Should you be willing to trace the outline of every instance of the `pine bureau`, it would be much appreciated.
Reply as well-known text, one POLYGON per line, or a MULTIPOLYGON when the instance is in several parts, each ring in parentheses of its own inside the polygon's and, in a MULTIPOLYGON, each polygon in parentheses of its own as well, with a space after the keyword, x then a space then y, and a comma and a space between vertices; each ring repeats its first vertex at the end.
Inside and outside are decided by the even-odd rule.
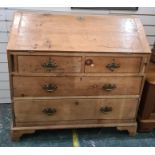
POLYGON ((24 12, 18 12, 15 14, 7 49, 10 76, 10 80, 12 104, 12 115, 13 121, 11 131, 13 140, 18 140, 23 134, 36 132, 36 130, 51 129, 77 128, 100 127, 117 127, 118 130, 127 130, 131 136, 136 134, 137 126, 136 117, 144 81, 145 77, 145 69, 150 57, 150 51, 141 22, 137 17, 129 16, 111 16, 70 14, 52 13, 54 14, 24 12))

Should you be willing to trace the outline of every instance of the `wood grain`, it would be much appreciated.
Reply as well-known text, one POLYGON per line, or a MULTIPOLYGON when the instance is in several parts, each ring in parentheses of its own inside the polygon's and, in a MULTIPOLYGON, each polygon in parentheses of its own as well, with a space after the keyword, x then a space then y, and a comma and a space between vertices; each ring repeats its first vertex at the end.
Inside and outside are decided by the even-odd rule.
MULTIPOLYGON (((59 51, 67 51, 74 52, 72 51, 88 52, 92 52, 96 51, 101 52, 120 52, 143 53, 150 53, 150 51, 143 49, 143 44, 147 44, 143 40, 139 40, 139 36, 145 37, 143 30, 139 33, 137 28, 137 24, 135 21, 135 17, 127 16, 129 17, 117 16, 100 16, 65 15, 43 14, 18 12, 15 16, 11 33, 10 39, 8 45, 8 50, 33 50, 54 51, 52 50, 59 51)), ((143 29, 142 24, 140 29, 143 29)))
POLYGON ((18 58, 19 72, 26 73, 24 72, 37 73, 43 73, 60 72, 81 72, 81 57, 65 56, 18 56, 18 58), (42 65, 48 65, 50 62, 56 65, 56 67, 49 67, 49 68, 42 65))
POLYGON ((109 77, 94 77, 96 76, 90 77, 92 76, 86 77, 58 77, 60 76, 54 77, 21 77, 15 76, 17 77, 13 77, 13 82, 14 88, 13 86, 14 92, 14 96, 17 97, 28 97, 32 96, 36 97, 45 96, 89 96, 116 95, 138 95, 140 92, 141 87, 142 77, 109 77), (47 89, 43 89, 44 85, 49 85, 51 84, 56 85, 57 89, 56 90, 52 92, 48 92, 47 89), (109 91, 108 91, 102 88, 109 84, 114 85, 117 87, 109 91))
POLYGON ((114 119, 134 119, 136 115, 136 111, 135 110, 138 104, 138 100, 136 99, 117 99, 117 103, 115 99, 65 99, 59 100, 61 99, 57 100, 41 100, 43 101, 37 100, 24 100, 16 101, 14 105, 16 122, 18 123, 23 122, 35 122, 43 122, 72 120, 76 120, 95 119, 109 119, 107 120, 114 119), (47 113, 43 112, 44 109, 48 109, 49 108, 54 109, 57 111, 56 112, 50 115, 47 113), (101 112, 101 108, 105 108, 106 107, 111 107, 113 111, 105 112, 101 112))
MULTIPOLYGON (((51 125, 37 126, 33 126, 31 123, 31 126, 20 126, 12 127, 11 132, 12 130, 12 140, 16 141, 20 139, 20 137, 24 134, 28 134, 33 133, 37 130, 41 130, 62 129, 71 128, 69 129, 74 128, 89 128, 106 127, 115 127, 119 126, 118 130, 119 129, 120 129, 124 127, 123 131, 124 130, 128 130, 129 134, 131 132, 132 137, 133 135, 133 131, 135 131, 136 127, 136 123, 132 122, 127 121, 129 122, 128 123, 126 122, 121 122, 121 123, 116 121, 117 123, 110 121, 109 122, 103 121, 107 123, 98 124, 94 123, 91 121, 93 123, 87 123, 88 121, 83 124, 76 124, 75 122, 71 124, 67 124, 63 125, 64 124, 55 125, 51 125)), ((27 125, 25 124, 27 123, 23 124, 23 125, 27 125)), ((134 133, 135 135, 135 132, 134 133)))
POLYGON ((119 73, 136 73, 140 72, 140 68, 141 62, 142 61, 140 57, 133 57, 135 58, 129 57, 109 57, 103 56, 105 57, 98 56, 100 57, 86 57, 85 60, 86 58, 85 62, 89 61, 87 60, 92 60, 92 64, 88 65, 85 64, 85 71, 86 73, 91 72, 91 73, 104 72, 108 73, 110 72, 114 73, 112 72, 119 73), (113 71, 107 68, 107 65, 109 65, 113 63, 117 65, 119 65, 119 67, 114 69, 113 71))

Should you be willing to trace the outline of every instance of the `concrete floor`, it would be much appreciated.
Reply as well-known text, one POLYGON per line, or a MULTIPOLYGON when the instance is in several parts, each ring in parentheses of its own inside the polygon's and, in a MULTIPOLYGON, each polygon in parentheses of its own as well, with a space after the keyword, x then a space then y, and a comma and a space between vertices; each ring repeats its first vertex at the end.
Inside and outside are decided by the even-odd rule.
MULTIPOLYGON (((54 130, 42 131, 38 131, 34 134, 30 135, 24 135, 19 142, 12 142, 10 139, 10 104, 0 104, 0 146, 3 147, 9 147, 14 146, 18 147, 23 146, 35 147, 33 146, 44 147, 48 146, 53 147, 70 147, 74 146, 73 141, 73 130, 68 129, 62 130, 54 130)), ((76 132, 78 136, 78 141, 80 146, 83 147, 98 147, 111 146, 115 147, 120 146, 124 147, 127 146, 127 147, 131 146, 135 147, 144 146, 155 146, 155 130, 149 133, 139 133, 134 137, 129 137, 127 132, 125 131, 118 131, 114 128, 92 128, 90 129, 76 129, 76 132)))

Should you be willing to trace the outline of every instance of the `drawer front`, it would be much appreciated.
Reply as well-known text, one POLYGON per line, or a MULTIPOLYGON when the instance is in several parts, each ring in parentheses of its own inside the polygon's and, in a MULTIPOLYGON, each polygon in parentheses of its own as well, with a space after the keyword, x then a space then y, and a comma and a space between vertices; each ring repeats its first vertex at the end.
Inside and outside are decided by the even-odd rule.
POLYGON ((35 97, 39 96, 87 96, 118 95, 137 95, 139 94, 142 78, 143 77, 100 77, 102 76, 94 77, 59 77, 29 77, 15 76, 17 77, 13 77, 13 82, 14 96, 16 97, 20 97, 20 96, 24 97, 29 96, 35 97))
POLYGON ((19 100, 14 102, 14 109, 16 122, 45 122, 51 121, 74 120, 95 119, 134 119, 136 115, 136 111, 138 103, 138 99, 57 99, 53 100, 19 100))
POLYGON ((18 56, 18 71, 20 72, 37 73, 60 72, 81 72, 81 57, 63 56, 18 56))
POLYGON ((108 73, 112 72, 117 73, 136 73, 140 72, 141 63, 142 59, 141 57, 116 57, 118 58, 110 57, 86 57, 85 62, 85 72, 88 73, 103 73, 101 72, 108 73))

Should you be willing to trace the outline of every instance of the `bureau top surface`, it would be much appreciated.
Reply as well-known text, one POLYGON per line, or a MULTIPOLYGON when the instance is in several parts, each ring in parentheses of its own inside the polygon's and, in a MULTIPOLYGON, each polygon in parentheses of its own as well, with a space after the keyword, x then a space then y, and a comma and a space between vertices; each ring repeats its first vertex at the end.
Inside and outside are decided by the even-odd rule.
POLYGON ((14 13, 15 14, 11 31, 9 38, 9 41, 7 49, 9 50, 22 51, 32 50, 33 51, 38 51, 71 52, 116 52, 139 53, 150 53, 150 51, 145 35, 142 24, 138 18, 131 16, 112 16, 77 14, 61 14, 55 13, 51 14, 43 13, 21 12, 14 13))

